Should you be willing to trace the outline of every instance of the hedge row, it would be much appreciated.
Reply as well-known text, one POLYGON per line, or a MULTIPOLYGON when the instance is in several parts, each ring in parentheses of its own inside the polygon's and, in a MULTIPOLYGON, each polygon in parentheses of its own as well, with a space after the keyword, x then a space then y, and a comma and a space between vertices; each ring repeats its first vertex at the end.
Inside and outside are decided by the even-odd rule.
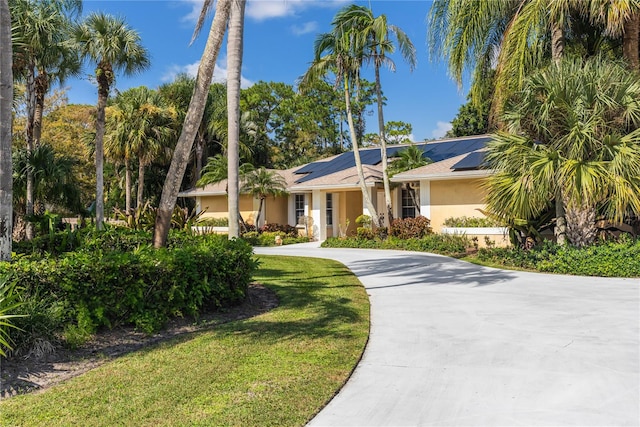
POLYGON ((467 247, 471 246, 471 242, 465 236, 459 235, 428 234, 419 239, 414 238, 406 239, 390 236, 385 239, 347 238, 329 238, 323 242, 322 247, 353 248, 390 249, 415 251, 436 253, 451 256, 464 256, 467 247))
MULTIPOLYGON (((0 279, 17 282, 21 288, 22 299, 32 306, 39 301, 47 301, 39 310, 50 310, 54 304, 56 308, 56 326, 65 328, 54 332, 61 334, 85 336, 94 332, 97 328, 124 325, 134 325, 145 332, 153 332, 162 327, 169 317, 179 315, 196 315, 201 311, 237 304, 244 300, 248 286, 257 267, 250 245, 239 239, 230 241, 224 236, 174 236, 172 249, 155 249, 143 242, 139 233, 125 233, 120 230, 120 238, 106 232, 96 239, 88 239, 81 250, 42 257, 26 256, 18 257, 11 263, 0 263, 0 279), (133 250, 120 250, 138 241, 133 250)), ((20 318, 15 322, 18 327, 22 321, 27 326, 36 319, 20 318)))
POLYGON ((640 277, 640 239, 621 238, 618 242, 605 242, 584 248, 578 248, 570 246, 560 246, 548 241, 544 244, 527 251, 516 248, 503 248, 481 249, 478 253, 478 260, 508 267, 522 268, 546 272, 578 275, 608 277, 640 277))

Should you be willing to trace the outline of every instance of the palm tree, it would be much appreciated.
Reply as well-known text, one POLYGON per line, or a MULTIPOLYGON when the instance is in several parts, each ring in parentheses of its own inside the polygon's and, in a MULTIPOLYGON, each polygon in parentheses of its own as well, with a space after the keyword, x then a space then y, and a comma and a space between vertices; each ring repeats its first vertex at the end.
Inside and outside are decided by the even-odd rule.
MULTIPOLYGON (((207 144, 213 141, 214 137, 211 132, 211 118, 215 106, 219 103, 220 94, 222 94, 222 98, 224 105, 224 115, 226 118, 226 96, 222 91, 226 92, 226 87, 220 83, 215 83, 210 86, 205 105, 204 114, 199 126, 195 140, 194 154, 195 170, 193 175, 194 179, 194 184, 200 176, 207 149, 207 144)), ((179 74, 173 82, 162 85, 158 90, 168 103, 176 109, 180 124, 184 120, 195 85, 195 78, 185 74, 179 74)))
MULTIPOLYGON (((206 164, 202 169, 202 175, 195 185, 204 187, 209 184, 215 184, 225 180, 227 180, 227 184, 224 191, 229 195, 228 182, 228 159, 220 153, 215 156, 209 158, 206 164)), ((254 166, 249 163, 244 163, 239 165, 239 181, 243 182, 248 174, 254 171, 254 166)), ((245 231, 247 229, 246 224, 240 213, 238 213, 239 221, 245 231)))
POLYGON ((81 211, 80 192, 76 176, 73 172, 73 168, 76 163, 74 159, 65 155, 57 155, 51 146, 45 143, 38 146, 31 152, 25 149, 16 151, 14 161, 14 198, 24 201, 26 197, 26 176, 33 176, 33 187, 34 205, 40 207, 35 214, 44 214, 44 205, 52 205, 56 207, 69 210, 76 213, 81 211))
POLYGON ((347 31, 354 31, 363 56, 365 60, 373 63, 375 75, 375 88, 377 99, 378 122, 385 198, 386 208, 389 224, 393 219, 393 211, 388 171, 387 144, 383 111, 383 102, 380 77, 380 67, 387 66, 390 70, 395 71, 395 63, 387 56, 395 52, 396 46, 391 37, 395 37, 399 49, 403 58, 410 66, 412 71, 416 66, 416 49, 407 35, 398 27, 388 24, 386 14, 374 18, 372 10, 363 6, 351 5, 342 9, 336 16, 335 21, 347 31))
MULTIPOLYGON (((156 248, 165 247, 171 222, 171 218, 176 202, 181 183, 189 160, 192 147, 204 113, 208 91, 211 81, 215 64, 224 36, 229 15, 231 0, 217 0, 215 15, 198 69, 194 91, 184 121, 181 133, 174 151, 170 167, 164 185, 158 209, 154 231, 153 243, 156 248)), ((200 24, 206 15, 210 1, 205 1, 201 15, 200 24)))
POLYGON ((509 95, 521 88, 526 76, 531 72, 547 64, 550 58, 557 63, 563 55, 566 34, 571 28, 572 19, 584 19, 610 27, 610 34, 622 34, 625 17, 639 12, 640 3, 635 0, 594 0, 590 1, 576 0, 497 0, 487 1, 465 0, 435 0, 429 15, 429 42, 432 54, 448 58, 449 70, 456 81, 460 84, 467 69, 473 70, 471 94, 476 103, 481 99, 482 81, 492 68, 496 70, 495 90, 492 107, 493 116, 499 115, 509 95))
POLYGON ((241 192, 250 194, 255 197, 259 198, 260 202, 258 211, 255 222, 256 227, 258 228, 265 199, 270 196, 281 196, 287 194, 286 187, 286 182, 284 178, 275 171, 269 171, 262 167, 249 173, 245 176, 245 180, 241 192))
POLYGON ((160 155, 174 135, 174 123, 176 116, 175 109, 166 105, 165 100, 159 93, 143 86, 137 88, 133 88, 121 93, 115 99, 111 111, 111 120, 107 120, 107 132, 105 136, 105 150, 107 154, 122 159, 125 166, 125 205, 127 213, 131 207, 131 172, 129 168, 130 162, 134 155, 138 158, 138 177, 137 206, 143 206, 143 196, 145 168, 150 165, 155 158, 160 155))
MULTIPOLYGON (((79 74, 80 69, 80 60, 77 52, 67 42, 72 24, 71 18, 82 10, 81 0, 71 0, 57 1, 47 0, 36 2, 28 0, 14 0, 11 5, 13 14, 16 18, 13 37, 18 41, 14 63, 14 67, 25 82, 27 103, 26 144, 29 153, 40 144, 45 96, 51 84, 56 81, 63 83, 67 76, 79 74)), ((33 178, 28 170, 27 182, 26 211, 27 216, 33 215, 33 178)), ((26 230, 27 239, 33 238, 33 227, 28 222, 26 230)))
MULTIPOLYGON (((395 153, 396 157, 389 166, 389 174, 391 177, 396 174, 409 170, 418 168, 426 165, 432 163, 432 160, 424 156, 424 151, 415 145, 411 145, 395 153)), ((405 184, 405 188, 410 196, 415 208, 419 211, 420 207, 415 196, 415 190, 408 181, 405 184)))
POLYGON ((591 22, 605 26, 605 34, 617 38, 622 37, 623 41, 623 56, 633 70, 640 71, 639 53, 640 49, 639 45, 640 33, 640 2, 633 0, 590 0, 592 1, 580 3, 582 14, 589 17, 591 22))
MULTIPOLYGON (((640 86, 635 76, 618 63, 611 63, 596 57, 586 61, 567 58, 558 64, 536 73, 527 80, 522 91, 518 93, 504 118, 508 132, 498 133, 489 145, 488 163, 497 173, 488 180, 487 205, 492 213, 506 219, 533 220, 554 203, 566 206, 567 236, 573 244, 582 246, 591 242, 595 235, 595 219, 598 211, 615 222, 622 222, 628 212, 640 213, 640 103, 640 86)), ((563 243, 562 229, 556 223, 556 233, 559 243, 563 243)))
POLYGON ((74 27, 74 38, 82 57, 97 64, 95 73, 98 86, 98 96, 96 120, 95 154, 96 158, 96 225, 100 230, 104 220, 103 147, 103 142, 105 131, 105 109, 110 90, 115 80, 115 71, 122 71, 126 76, 142 71, 149 66, 149 56, 147 51, 140 43, 140 38, 137 32, 129 28, 123 19, 102 13, 92 13, 81 23, 74 27))
POLYGON ((246 0, 235 0, 232 4, 230 13, 228 41, 227 47, 228 63, 227 88, 228 138, 227 146, 229 195, 228 200, 229 222, 229 239, 239 237, 239 148, 240 126, 240 98, 241 72, 243 49, 244 9, 245 11, 246 0))
POLYGON ((364 204, 367 208, 374 224, 377 228, 380 224, 379 218, 373 205, 365 180, 359 150, 358 140, 354 124, 352 104, 352 86, 358 89, 360 78, 360 70, 363 62, 362 51, 357 49, 356 34, 343 28, 335 18, 332 24, 334 28, 331 33, 320 34, 316 39, 314 47, 315 58, 311 66, 302 78, 299 86, 302 91, 316 80, 331 72, 336 73, 336 86, 342 83, 345 102, 345 107, 356 167, 359 178, 359 183, 363 197, 364 204))
MULTIPOLYGON (((226 157, 221 154, 218 154, 213 157, 208 158, 207 162, 202 169, 202 174, 200 178, 197 182, 197 186, 203 187, 209 184, 215 184, 228 179, 228 161, 226 157)), ((240 181, 244 181, 248 173, 252 172, 255 169, 253 165, 249 163, 244 163, 239 165, 239 177, 240 181)), ((228 187, 224 190, 228 193, 228 187)))
POLYGON ((12 53, 11 18, 8 0, 0 0, 0 261, 11 261, 13 219, 12 204, 13 200, 12 159, 11 153, 12 149, 12 117, 13 95, 13 75, 12 66, 13 62, 12 53))

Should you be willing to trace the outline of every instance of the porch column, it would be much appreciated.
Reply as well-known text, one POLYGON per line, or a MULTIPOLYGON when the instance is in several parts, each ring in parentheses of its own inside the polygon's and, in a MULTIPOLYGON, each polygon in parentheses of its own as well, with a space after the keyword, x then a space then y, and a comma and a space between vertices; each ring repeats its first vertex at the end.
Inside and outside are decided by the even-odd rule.
POLYGON ((326 226, 323 213, 326 211, 326 198, 323 193, 320 192, 320 190, 313 190, 312 195, 312 206, 310 214, 313 220, 313 236, 314 240, 319 240, 321 241, 326 240, 326 226))
POLYGON ((287 196, 287 205, 288 209, 287 222, 290 225, 296 226, 297 222, 295 216, 294 199, 294 195, 295 194, 291 193, 287 196))
POLYGON ((426 180, 420 180, 420 215, 424 216, 429 219, 431 219, 431 215, 430 186, 430 181, 426 180))

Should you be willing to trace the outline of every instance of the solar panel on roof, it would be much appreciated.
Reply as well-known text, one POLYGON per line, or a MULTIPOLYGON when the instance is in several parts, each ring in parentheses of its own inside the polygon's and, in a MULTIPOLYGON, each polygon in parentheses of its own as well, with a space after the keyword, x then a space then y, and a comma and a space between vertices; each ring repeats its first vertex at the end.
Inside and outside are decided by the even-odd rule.
MULTIPOLYGON (((474 138, 467 138, 460 140, 452 140, 440 142, 424 143, 415 144, 423 150, 425 156, 436 162, 444 160, 477 150, 484 147, 490 138, 485 136, 474 138)), ((298 184, 332 174, 355 166, 355 161, 353 152, 346 152, 328 161, 327 160, 310 163, 298 169, 295 173, 300 175, 305 174, 296 180, 298 184)), ((360 150, 361 162, 365 165, 375 165, 381 162, 381 154, 379 149, 372 148, 360 150)), ((391 146, 387 148, 387 157, 396 156, 398 152, 406 148, 406 146, 391 146)))
POLYGON ((485 152, 480 151, 476 151, 470 153, 463 158, 452 166, 452 169, 457 171, 464 170, 479 169, 484 163, 485 152))

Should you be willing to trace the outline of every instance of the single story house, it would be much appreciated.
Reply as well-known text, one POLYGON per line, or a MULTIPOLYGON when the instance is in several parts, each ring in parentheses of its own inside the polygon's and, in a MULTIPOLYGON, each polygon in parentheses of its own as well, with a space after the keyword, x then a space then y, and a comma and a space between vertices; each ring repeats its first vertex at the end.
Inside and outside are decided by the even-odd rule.
MULTIPOLYGON (((423 215, 430 219, 433 230, 441 233, 445 218, 462 216, 477 217, 484 216, 477 209, 483 207, 483 191, 479 183, 492 172, 482 168, 482 152, 490 138, 486 135, 415 143, 433 163, 423 167, 395 175, 392 180, 393 214, 396 219, 423 215)), ((267 198, 260 216, 261 227, 264 223, 274 223, 304 226, 312 238, 323 240, 329 237, 355 233, 357 216, 369 213, 364 204, 353 152, 347 152, 290 169, 277 171, 285 180, 289 195, 267 198)), ((219 183, 180 192, 179 197, 195 197, 197 212, 204 211, 202 217, 227 218, 226 182, 219 183)), ((384 215, 385 209, 380 147, 360 149, 360 153, 365 177, 365 183, 377 212, 384 215)), ((257 215, 259 200, 249 195, 240 195, 240 212, 247 223, 253 224, 257 215)), ((405 149, 405 145, 392 145, 387 148, 387 154, 390 159, 399 151, 405 149)))

